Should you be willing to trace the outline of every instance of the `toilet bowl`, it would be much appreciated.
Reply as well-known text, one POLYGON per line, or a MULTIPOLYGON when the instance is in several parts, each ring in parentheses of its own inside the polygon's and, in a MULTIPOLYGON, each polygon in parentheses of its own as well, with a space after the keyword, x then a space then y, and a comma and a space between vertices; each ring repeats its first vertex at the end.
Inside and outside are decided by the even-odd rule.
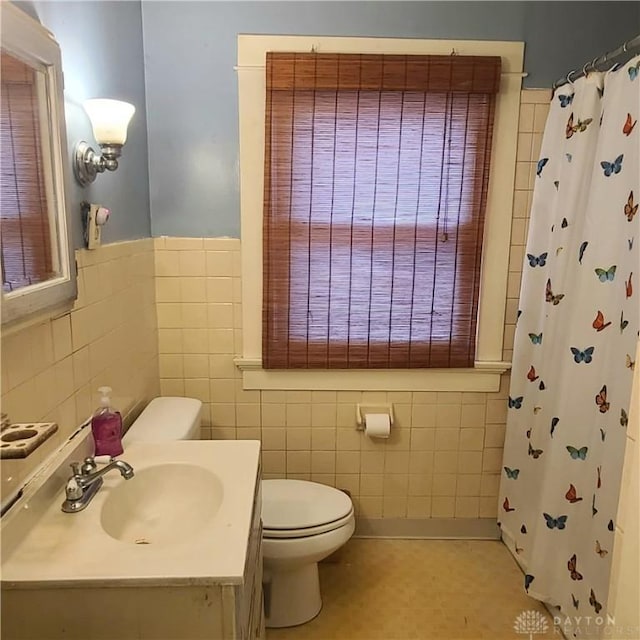
POLYGON ((295 626, 309 621, 319 613, 322 606, 317 563, 331 554, 347 542, 354 532, 355 522, 352 500, 344 493, 334 488, 313 482, 297 480, 263 480, 262 485, 263 554, 266 627, 273 628, 295 626))
MULTIPOLYGON (((314 618, 322 607, 317 564, 347 542, 354 532, 355 522, 352 500, 344 493, 334 488, 310 481, 277 479, 262 481, 262 499, 264 591, 266 626, 274 628, 299 625, 314 618)), ((123 439, 124 447, 134 442, 151 442, 199 439, 201 402, 195 399, 178 397, 160 397, 152 400, 129 429, 123 439)))

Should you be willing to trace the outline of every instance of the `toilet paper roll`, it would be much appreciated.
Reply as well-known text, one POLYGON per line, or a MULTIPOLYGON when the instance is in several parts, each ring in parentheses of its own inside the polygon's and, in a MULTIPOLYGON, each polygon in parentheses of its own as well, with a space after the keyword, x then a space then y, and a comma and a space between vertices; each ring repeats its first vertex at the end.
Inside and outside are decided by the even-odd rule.
POLYGON ((370 437, 379 438, 389 438, 390 432, 390 416, 387 414, 365 414, 365 434, 370 437))

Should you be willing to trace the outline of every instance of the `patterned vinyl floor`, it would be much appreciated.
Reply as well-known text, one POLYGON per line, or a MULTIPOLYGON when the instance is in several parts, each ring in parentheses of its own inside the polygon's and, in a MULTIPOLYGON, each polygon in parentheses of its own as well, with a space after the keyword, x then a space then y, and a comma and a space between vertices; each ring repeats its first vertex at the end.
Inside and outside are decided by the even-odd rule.
POLYGON ((320 563, 320 573, 323 608, 315 619, 299 627, 267 630, 267 640, 501 640, 562 638, 558 630, 554 633, 552 621, 542 605, 524 594, 522 573, 504 545, 497 541, 353 539, 338 554, 335 562, 320 563), (515 628, 516 620, 524 611, 527 618, 521 617, 519 634, 515 628), (542 633, 544 624, 539 616, 544 616, 548 627, 546 633, 542 633))

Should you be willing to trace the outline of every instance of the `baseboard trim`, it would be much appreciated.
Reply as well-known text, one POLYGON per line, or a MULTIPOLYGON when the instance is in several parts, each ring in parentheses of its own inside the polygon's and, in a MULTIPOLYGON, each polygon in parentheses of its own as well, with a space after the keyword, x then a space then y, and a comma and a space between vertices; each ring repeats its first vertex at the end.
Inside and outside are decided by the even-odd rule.
POLYGON ((416 539, 477 539, 500 540, 500 532, 495 519, 451 518, 409 519, 403 518, 357 518, 354 538, 393 538, 416 539))

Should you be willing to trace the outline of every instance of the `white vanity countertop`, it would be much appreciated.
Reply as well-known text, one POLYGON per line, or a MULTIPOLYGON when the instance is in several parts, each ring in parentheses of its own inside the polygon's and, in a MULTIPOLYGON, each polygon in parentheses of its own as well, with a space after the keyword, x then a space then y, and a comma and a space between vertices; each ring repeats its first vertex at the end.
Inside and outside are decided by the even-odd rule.
POLYGON ((179 441, 167 443, 132 443, 119 458, 132 465, 136 474, 152 466, 180 463, 198 466, 215 474, 222 484, 223 494, 219 509, 198 531, 192 533, 187 526, 177 541, 154 544, 136 544, 121 541, 107 534, 101 524, 102 506, 112 491, 122 483, 134 483, 135 477, 126 481, 114 469, 103 476, 104 483, 85 510, 72 514, 63 513, 60 508, 64 498, 64 488, 58 493, 23 539, 11 553, 2 557, 2 583, 4 588, 33 588, 37 586, 73 586, 84 585, 117 586, 187 584, 240 583, 243 577, 259 463, 260 441, 179 441))

